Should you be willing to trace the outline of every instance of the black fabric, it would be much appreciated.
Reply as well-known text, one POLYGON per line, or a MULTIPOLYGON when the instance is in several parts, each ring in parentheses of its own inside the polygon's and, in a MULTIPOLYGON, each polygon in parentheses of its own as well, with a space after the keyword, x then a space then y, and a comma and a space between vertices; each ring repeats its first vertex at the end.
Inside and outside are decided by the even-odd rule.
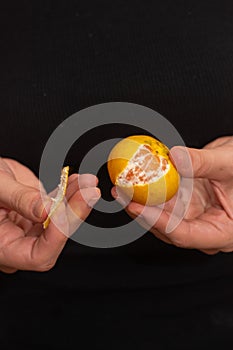
MULTIPOLYGON (((188 146, 200 147, 217 137, 233 133, 233 44, 233 4, 231 0, 211 1, 172 0, 138 1, 25 1, 0 2, 0 41, 1 45, 0 68, 0 95, 1 117, 0 140, 2 156, 14 158, 28 166, 38 175, 40 158, 47 139, 60 122, 75 112, 91 105, 112 101, 126 101, 144 105, 158 111, 175 126, 188 146)), ((15 348, 20 345, 32 349, 42 348, 71 349, 182 349, 208 349, 214 345, 224 347, 232 343, 233 313, 233 254, 208 256, 194 250, 187 250, 166 245, 147 232, 141 239, 122 247, 111 249, 97 249, 79 245, 70 239, 52 271, 43 273, 21 271, 12 275, 0 274, 0 291, 1 313, 0 340, 1 349, 15 348)), ((78 162, 78 154, 84 154, 87 141, 69 154, 69 163, 75 167, 78 162)), ((90 142, 96 142, 99 136, 93 134, 90 142)))

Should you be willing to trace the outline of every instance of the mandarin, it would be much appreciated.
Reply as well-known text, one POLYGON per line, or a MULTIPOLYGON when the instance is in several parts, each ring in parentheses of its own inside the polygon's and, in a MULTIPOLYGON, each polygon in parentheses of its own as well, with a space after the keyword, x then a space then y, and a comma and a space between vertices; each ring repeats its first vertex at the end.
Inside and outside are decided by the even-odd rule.
POLYGON ((124 138, 114 146, 109 155, 107 165, 110 178, 113 184, 118 187, 132 200, 141 204, 151 206, 160 204, 165 202, 172 198, 178 190, 180 177, 169 156, 169 151, 168 147, 158 140, 150 136, 144 135, 135 135, 124 138))

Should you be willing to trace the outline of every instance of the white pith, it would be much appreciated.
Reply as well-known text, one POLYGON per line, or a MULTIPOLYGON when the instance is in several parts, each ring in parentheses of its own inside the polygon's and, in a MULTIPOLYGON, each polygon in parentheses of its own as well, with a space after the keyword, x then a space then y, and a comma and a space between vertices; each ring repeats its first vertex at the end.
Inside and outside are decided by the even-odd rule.
POLYGON ((158 155, 159 160, 160 164, 156 171, 152 170, 148 171, 147 169, 153 160, 151 156, 151 152, 144 146, 146 145, 141 145, 134 154, 129 161, 126 167, 119 175, 117 179, 117 185, 129 187, 133 185, 144 185, 145 183, 149 184, 159 180, 163 176, 168 172, 170 166, 167 161, 164 171, 162 168, 162 162, 163 158, 158 155), (134 179, 128 180, 126 177, 128 173, 132 170, 134 175, 136 167, 140 167, 140 171, 138 175, 133 178, 134 179), (138 155, 142 149, 145 154, 141 156, 138 155), (141 176, 144 180, 139 180, 141 176), (146 162, 146 158, 149 160, 146 162))

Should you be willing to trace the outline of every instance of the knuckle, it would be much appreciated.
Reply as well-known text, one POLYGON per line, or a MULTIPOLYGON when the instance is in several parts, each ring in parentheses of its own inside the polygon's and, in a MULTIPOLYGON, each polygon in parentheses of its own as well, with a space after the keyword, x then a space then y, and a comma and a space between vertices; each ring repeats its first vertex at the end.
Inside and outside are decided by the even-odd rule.
POLYGON ((181 235, 183 236, 178 235, 173 237, 172 238, 172 242, 176 247, 181 248, 191 248, 190 245, 190 243, 188 239, 187 235, 181 235))
POLYGON ((17 210, 21 207, 21 204, 23 200, 23 196, 24 194, 22 190, 22 189, 18 188, 20 189, 16 189, 12 194, 10 200, 11 206, 17 210))
POLYGON ((50 270, 54 267, 55 263, 47 263, 49 264, 45 264, 38 267, 37 271, 40 272, 46 272, 50 270))
POLYGON ((212 160, 211 153, 210 153, 206 150, 197 150, 195 154, 195 158, 193 158, 194 169, 196 177, 197 176, 201 176, 201 175, 206 173, 212 166, 212 160))
POLYGON ((16 268, 6 267, 0 267, 0 271, 1 271, 7 274, 13 274, 17 272, 18 270, 16 268))
POLYGON ((29 208, 33 208, 38 202, 40 199, 41 201, 41 196, 40 192, 34 189, 33 189, 27 193, 26 197, 29 208))
POLYGON ((33 254, 31 253, 29 258, 28 265, 30 270, 41 272, 45 272, 51 270, 54 266, 56 262, 56 259, 53 255, 53 257, 38 255, 37 254, 33 256, 33 254))
POLYGON ((45 251, 44 246, 43 247, 39 244, 38 246, 38 241, 39 243, 38 237, 34 236, 30 241, 29 246, 30 244, 30 249, 27 249, 22 252, 22 256, 21 259, 23 263, 23 266, 25 266, 26 270, 33 271, 38 271, 44 272, 42 271, 47 271, 53 268, 56 262, 58 256, 55 251, 54 253, 50 252, 50 253, 45 251))
POLYGON ((29 189, 25 192, 25 189, 20 187, 21 188, 16 189, 14 193, 12 194, 11 201, 12 207, 19 211, 20 211, 26 204, 28 208, 31 208, 39 201, 40 197, 40 192, 34 189, 35 188, 29 189))
POLYGON ((34 265, 34 270, 40 272, 45 272, 51 270, 55 265, 56 261, 38 261, 40 262, 36 262, 32 265, 34 265))
POLYGON ((226 253, 232 253, 233 249, 232 247, 230 248, 226 248, 220 249, 221 252, 226 253))
POLYGON ((220 251, 221 250, 209 249, 200 249, 201 252, 207 255, 211 255, 209 256, 214 255, 215 255, 219 253, 220 251))

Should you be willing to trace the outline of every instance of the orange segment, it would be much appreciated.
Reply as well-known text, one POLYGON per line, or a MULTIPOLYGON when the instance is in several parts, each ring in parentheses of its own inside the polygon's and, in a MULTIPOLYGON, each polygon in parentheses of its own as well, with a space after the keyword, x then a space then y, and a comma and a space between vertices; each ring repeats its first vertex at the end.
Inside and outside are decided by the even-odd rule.
POLYGON ((158 173, 160 169, 161 165, 161 160, 159 156, 153 155, 149 147, 143 145, 138 148, 138 150, 128 163, 126 167, 118 177, 117 180, 118 184, 123 182, 131 184, 131 183, 136 184, 144 184, 151 181, 158 173))

